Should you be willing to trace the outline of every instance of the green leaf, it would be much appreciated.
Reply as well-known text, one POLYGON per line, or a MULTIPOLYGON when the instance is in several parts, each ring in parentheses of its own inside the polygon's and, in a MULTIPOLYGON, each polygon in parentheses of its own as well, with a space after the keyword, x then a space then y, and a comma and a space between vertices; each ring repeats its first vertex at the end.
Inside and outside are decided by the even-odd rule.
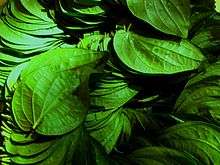
POLYGON ((52 22, 53 21, 52 19, 48 17, 48 15, 43 6, 41 6, 41 5, 38 1, 26 0, 20 0, 21 3, 25 9, 33 15, 43 20, 52 22))
POLYGON ((86 120, 86 124, 87 130, 91 133, 89 134, 102 144, 105 148, 107 153, 111 152, 112 150, 115 146, 118 140, 123 128, 124 124, 124 122, 130 122, 126 120, 126 116, 124 116, 119 110, 117 111, 112 111, 92 113, 88 114, 86 120))
POLYGON ((206 68, 206 70, 192 78, 187 84, 181 94, 177 100, 175 108, 176 110, 176 114, 181 115, 179 116, 186 115, 192 115, 192 114, 204 119, 209 119, 210 121, 214 121, 220 124, 220 99, 219 101, 220 95, 220 79, 219 81, 220 73, 220 61, 219 61, 206 68))
POLYGON ((110 165, 111 160, 107 156, 103 148, 99 143, 89 136, 84 128, 81 126, 70 133, 61 136, 53 137, 44 136, 40 136, 35 134, 29 135, 22 132, 14 132, 11 134, 9 139, 5 141, 4 145, 7 152, 10 153, 10 160, 15 164, 29 164, 27 165, 33 164, 42 165, 55 164, 53 165, 67 164, 69 165, 73 163, 79 164, 98 165, 110 165))
POLYGON ((143 0, 139 1, 133 0, 127 0, 127 3, 129 8, 133 15, 145 21, 157 29, 165 33, 180 36, 180 37, 187 38, 188 34, 188 30, 190 25, 190 4, 189 0, 143 0))
POLYGON ((95 87, 91 87, 90 97, 91 95, 91 105, 95 107, 96 108, 103 108, 106 110, 118 109, 131 100, 138 92, 136 90, 129 87, 127 82, 123 79, 119 79, 115 76, 111 74, 106 73, 106 74, 99 73, 97 74, 92 74, 91 77, 91 85, 95 87))
POLYGON ((192 41, 192 43, 205 50, 211 51, 215 51, 219 50, 220 42, 220 35, 219 33, 220 29, 220 25, 212 25, 210 26, 204 27, 199 30, 194 36, 191 41, 192 41))
POLYGON ((7 152, 13 155, 26 156, 33 156, 41 153, 42 152, 46 151, 47 149, 53 145, 54 141, 55 140, 49 141, 44 141, 46 140, 38 142, 37 141, 34 143, 30 143, 24 144, 23 142, 21 146, 21 144, 17 144, 17 145, 12 143, 11 141, 6 141, 5 144, 4 143, 7 152))
POLYGON ((220 165, 220 160, 220 127, 220 104, 219 99, 220 87, 220 61, 216 63, 219 47, 219 27, 220 15, 215 11, 214 0, 97 0, 8 0, 5 6, 0 9, 0 123, 1 130, 0 141, 0 162, 4 165, 14 164, 39 165, 138 165, 170 164, 203 165, 220 165))
POLYGON ((0 86, 4 86, 5 82, 6 84, 6 79, 8 79, 7 82, 8 80, 7 84, 11 87, 12 84, 16 82, 13 82, 16 78, 18 76, 23 64, 21 63, 24 63, 30 59, 30 57, 24 55, 24 54, 17 51, 12 50, 5 48, 0 48, 0 86), (21 66, 18 66, 19 64, 21 66), (17 65, 18 67, 16 68, 17 65), (9 84, 10 82, 10 86, 9 84))
POLYGON ((175 165, 186 164, 195 165, 199 165, 198 160, 197 160, 191 155, 187 153, 164 147, 147 147, 136 150, 127 156, 133 163, 133 164, 142 165, 153 165, 151 164, 158 165, 171 165, 169 164, 175 165))
POLYGON ((2 12, 0 23, 1 30, 0 34, 2 38, 1 39, 1 44, 12 49, 20 51, 26 54, 40 52, 48 50, 52 48, 55 48, 64 44, 63 39, 67 37, 62 30, 58 28, 56 23, 49 17, 47 12, 43 10, 45 9, 40 5, 38 1, 31 2, 33 1, 27 0, 29 1, 9 1, 7 5, 2 12))
POLYGON ((42 162, 44 163, 39 162, 39 164, 47 165, 50 164, 58 165, 61 164, 66 164, 70 165, 74 163, 74 164, 103 165, 110 165, 109 160, 105 152, 102 147, 102 146, 89 136, 85 130, 82 127, 78 129, 69 134, 66 135, 58 140, 56 144, 56 148, 53 149, 54 153, 46 159, 42 162))
POLYGON ((102 26, 106 17, 105 15, 105 11, 101 5, 100 1, 91 1, 87 2, 75 1, 59 1, 56 6, 56 14, 60 17, 62 17, 62 20, 58 19, 56 19, 58 25, 64 29, 67 29, 73 31, 92 30, 97 29, 101 26, 102 26))
POLYGON ((24 134, 23 132, 17 132, 19 133, 16 132, 12 132, 10 135, 10 139, 12 143, 17 143, 24 144, 29 143, 34 141, 35 139, 33 136, 24 134))
POLYGON ((156 74, 170 74, 192 70, 197 69, 200 64, 204 59, 204 57, 200 50, 186 40, 181 40, 180 42, 161 40, 157 39, 149 38, 136 34, 132 32, 126 32, 121 30, 117 32, 114 38, 114 47, 117 54, 120 59, 125 65, 134 70, 141 73, 156 74))
MULTIPOLYGON (((34 164, 42 161, 46 159, 54 154, 56 148, 60 145, 61 145, 59 141, 63 138, 57 139, 55 138, 41 137, 34 135, 26 134, 23 132, 12 132, 9 139, 4 142, 4 146, 6 150, 10 155, 10 159, 13 163, 18 164, 34 164)), ((62 157, 61 153, 60 156, 62 157)))
POLYGON ((84 119, 86 111, 84 106, 77 95, 77 90, 79 87, 81 81, 85 75, 81 74, 81 66, 94 62, 104 56, 104 53, 80 49, 66 48, 60 48, 58 49, 52 50, 42 54, 32 59, 26 69, 25 68, 21 75, 21 81, 19 82, 14 94, 12 102, 12 108, 14 117, 16 122, 23 131, 30 131, 34 129, 37 133, 47 135, 58 135, 67 133, 79 126, 84 119))
POLYGON ((136 110, 125 108, 120 108, 122 109, 115 110, 92 112, 87 115, 85 123, 87 129, 91 136, 98 141, 104 146, 107 153, 110 153, 114 148, 120 137, 124 137, 124 141, 130 137, 134 123, 138 121, 139 122, 143 122, 144 120, 144 112, 136 110))
POLYGON ((220 5, 219 1, 215 0, 215 9, 219 14, 220 12, 220 5))
POLYGON ((109 36, 100 34, 99 33, 95 33, 93 34, 85 34, 81 41, 77 44, 77 47, 80 48, 88 49, 93 50, 106 51, 108 50, 108 46, 111 39, 109 36))
POLYGON ((95 6, 93 7, 83 8, 77 9, 73 9, 77 12, 79 12, 77 13, 82 15, 84 14, 87 15, 85 14, 92 15, 99 15, 100 13, 100 15, 104 13, 103 9, 99 6, 95 6))
POLYGON ((75 138, 70 147, 70 151, 67 156, 67 160, 64 163, 71 164, 75 163, 81 165, 79 164, 98 165, 109 165, 114 164, 110 159, 104 150, 104 148, 94 139, 89 135, 85 129, 84 128, 81 132, 80 136, 76 139, 74 135, 73 134, 72 139, 75 138))
POLYGON ((40 52, 48 50, 48 49, 57 47, 58 45, 62 45, 58 39, 54 38, 41 38, 29 35, 18 31, 14 29, 10 28, 1 20, 0 21, 0 26, 1 30, 0 32, 1 38, 1 42, 5 45, 10 48, 27 54, 27 53, 40 52))
POLYGON ((22 71, 28 64, 29 63, 23 63, 19 65, 18 65, 12 69, 12 70, 8 76, 6 82, 7 89, 9 89, 9 91, 13 91, 13 90, 15 87, 18 79, 22 71))
POLYGON ((199 164, 209 165, 214 164, 219 164, 220 162, 219 156, 220 154, 220 138, 219 140, 220 134, 220 128, 213 125, 202 122, 184 122, 186 123, 179 124, 170 128, 166 129, 158 139, 158 143, 159 143, 167 147, 173 148, 179 151, 180 151, 191 154, 199 160, 199 164))

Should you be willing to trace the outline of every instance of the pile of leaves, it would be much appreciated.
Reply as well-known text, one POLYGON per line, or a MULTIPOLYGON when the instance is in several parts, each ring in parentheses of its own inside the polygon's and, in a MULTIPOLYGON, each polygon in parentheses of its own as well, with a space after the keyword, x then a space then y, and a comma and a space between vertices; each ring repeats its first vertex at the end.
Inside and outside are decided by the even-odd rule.
POLYGON ((1 10, 0 19, 0 59, 1 129, 0 160, 3 165, 13 164, 66 165, 130 165, 180 165, 220 165, 220 60, 219 56, 220 48, 220 14, 215 11, 215 0, 46 0, 9 0, 1 10))

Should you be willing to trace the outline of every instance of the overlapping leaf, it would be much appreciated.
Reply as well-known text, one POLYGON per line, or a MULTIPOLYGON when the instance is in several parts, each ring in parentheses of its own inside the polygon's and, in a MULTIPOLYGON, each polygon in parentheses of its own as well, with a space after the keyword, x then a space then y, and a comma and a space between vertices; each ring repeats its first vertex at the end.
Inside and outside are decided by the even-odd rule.
POLYGON ((128 67, 136 71, 141 73, 156 74, 170 74, 192 70, 197 69, 200 64, 204 59, 204 57, 198 48, 197 48, 189 42, 187 40, 183 40, 179 42, 171 41, 161 40, 150 38, 145 37, 131 32, 122 31, 118 31, 114 38, 114 47, 117 54, 121 61, 128 67))
POLYGON ((87 164, 107 165, 111 163, 106 156, 102 148, 95 140, 88 136, 82 127, 80 127, 70 133, 60 137, 50 138, 52 137, 34 137, 34 135, 30 135, 22 133, 23 132, 18 133, 12 132, 9 139, 5 142, 5 147, 7 152, 11 155, 11 159, 12 163, 17 164, 28 164, 26 165, 34 164, 45 165, 52 164, 56 165, 61 164, 72 164, 72 162, 80 164, 84 164, 84 162, 88 162, 87 164))
POLYGON ((117 109, 121 107, 134 97, 138 92, 136 90, 129 87, 125 80, 119 78, 119 79, 111 74, 105 73, 107 74, 93 74, 92 80, 93 79, 97 80, 96 81, 92 86, 93 86, 90 93, 91 99, 91 105, 97 108, 101 108, 105 110, 108 110, 117 109))
POLYGON ((0 12, 0 95, 1 126, 0 151, 0 161, 3 165, 16 164, 63 165, 82 164, 100 165, 167 164, 218 165, 220 152, 219 143, 220 131, 219 126, 219 68, 218 55, 219 37, 218 32, 220 19, 219 14, 215 11, 214 0, 77 0, 8 0, 7 4, 0 12), (109 55, 103 58, 107 51, 109 55), (123 28, 128 30, 119 30, 123 28))
POLYGON ((20 128, 25 131, 30 131, 34 129, 37 133, 48 135, 57 135, 66 133, 79 126, 83 120, 86 112, 85 108, 76 94, 75 93, 79 87, 83 76, 80 69, 81 66, 94 62, 102 57, 103 53, 96 52, 87 50, 66 48, 67 49, 61 48, 46 52, 32 60, 27 67, 21 74, 21 81, 19 82, 14 94, 12 104, 13 113, 16 121, 20 128))
POLYGON ((63 31, 58 28, 51 18, 49 18, 47 12, 43 11, 43 7, 36 1, 34 1, 34 9, 32 1, 19 1, 18 2, 12 1, 6 6, 4 7, 0 23, 1 30, 0 34, 1 38, 1 43, 6 46, 15 50, 21 51, 26 54, 40 52, 48 50, 52 48, 55 48, 64 43, 62 38, 65 38, 63 31))
POLYGON ((70 31, 78 31, 91 30, 98 29, 98 27, 102 26, 105 20, 105 12, 100 5, 101 5, 101 1, 100 0, 96 1, 70 1, 66 0, 62 1, 58 0, 56 3, 55 17, 59 18, 62 17, 62 21, 61 19, 56 19, 58 25, 64 29, 70 31))
POLYGON ((92 137, 93 137, 103 145, 107 153, 111 152, 114 148, 118 142, 119 140, 124 138, 124 140, 129 139, 130 136, 132 132, 133 127, 135 123, 139 122, 139 124, 143 124, 145 121, 145 116, 144 116, 146 112, 142 110, 137 111, 133 109, 125 108, 122 108, 115 110, 92 112, 87 115, 85 123, 87 129, 92 137))
POLYGON ((189 0, 143 0, 139 1, 133 0, 127 0, 127 3, 129 8, 133 15, 147 22, 153 26, 157 29, 165 33, 180 36, 180 37, 187 38, 189 26, 190 26, 190 20, 189 22, 190 14, 190 4, 189 0))
POLYGON ((220 129, 214 125, 209 124, 201 122, 187 122, 172 127, 165 130, 161 136, 159 137, 158 142, 168 147, 173 148, 177 150, 191 154, 199 160, 199 164, 209 165, 210 164, 219 164, 220 162, 219 158, 220 150, 219 143, 220 145, 220 139, 219 141, 220 133, 220 129))
POLYGON ((59 29, 52 19, 48 17, 48 13, 45 11, 43 11, 43 7, 36 1, 19 1, 15 1, 11 0, 4 8, 1 14, 0 25, 1 30, 0 33, 0 45, 4 46, 0 49, 0 60, 1 64, 0 73, 0 85, 3 86, 8 75, 17 65, 27 61, 32 57, 37 54, 59 46, 66 47, 70 45, 65 44, 63 40, 67 37, 62 30, 59 29), (32 7, 34 2, 34 8, 32 7))
POLYGON ((27 56, 22 53, 18 52, 19 51, 14 51, 10 49, 2 48, 0 48, 0 86, 4 86, 6 80, 13 69, 15 69, 16 66, 26 62, 31 58, 27 56))
POLYGON ((205 71, 194 77, 189 81, 184 90, 183 90, 176 103, 176 108, 177 112, 176 113, 180 115, 188 114, 199 116, 203 118, 204 119, 208 119, 212 121, 214 120, 215 122, 219 123, 220 117, 219 119, 220 109, 220 99, 219 101, 220 95, 220 63, 219 61, 207 68, 205 71))
POLYGON ((84 36, 81 40, 77 45, 78 48, 82 48, 87 49, 99 51, 106 51, 108 50, 108 46, 111 39, 109 36, 100 34, 101 33, 96 32, 95 33, 89 34, 84 34, 84 36))
POLYGON ((150 164, 161 165, 159 164, 168 165, 172 164, 175 165, 183 164, 198 165, 198 160, 197 160, 191 155, 187 153, 178 151, 178 150, 168 148, 164 147, 146 147, 134 151, 134 152, 129 155, 129 159, 135 164, 140 165, 152 165, 150 164))
POLYGON ((206 51, 212 52, 210 53, 217 52, 219 49, 220 40, 219 29, 220 31, 219 15, 217 14, 212 14, 212 16, 210 16, 207 22, 207 24, 201 26, 197 31, 193 37, 191 41, 192 41, 192 43, 196 45, 202 49, 206 51))

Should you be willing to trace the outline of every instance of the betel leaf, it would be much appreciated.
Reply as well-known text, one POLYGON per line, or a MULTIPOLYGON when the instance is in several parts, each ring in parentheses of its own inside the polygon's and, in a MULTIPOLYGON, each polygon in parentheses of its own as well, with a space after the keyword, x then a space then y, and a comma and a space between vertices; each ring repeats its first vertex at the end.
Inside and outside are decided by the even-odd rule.
POLYGON ((53 22, 53 20, 49 18, 47 13, 45 9, 44 11, 43 5, 42 7, 38 1, 24 0, 20 0, 21 3, 25 9, 33 15, 43 20, 53 22))
POLYGON ((35 137, 25 134, 22 133, 24 132, 13 132, 13 130, 10 134, 10 141, 15 144, 15 143, 24 144, 33 142, 35 139, 35 137))
POLYGON ((31 138, 26 133, 24 137, 22 137, 22 133, 13 133, 11 136, 11 140, 6 141, 6 150, 11 154, 11 159, 13 163, 18 164, 34 164, 45 165, 52 164, 56 165, 63 164, 72 164, 72 162, 79 164, 83 164, 86 162, 90 165, 96 164, 99 165, 109 165, 109 160, 106 155, 101 145, 88 135, 85 130, 81 126, 70 133, 55 138, 51 137, 44 137, 46 136, 36 138, 32 138, 32 141, 30 141, 31 138), (14 140, 16 137, 16 141, 14 140))
POLYGON ((214 7, 214 0, 46 0, 7 0, 6 6, 0 9, 0 130, 0 161, 2 165, 20 164, 33 165, 150 165, 156 164, 179 165, 220 165, 220 118, 219 85, 220 64, 218 55, 220 15, 214 7))
POLYGON ((40 137, 30 135, 23 132, 15 132, 11 131, 10 138, 5 141, 5 148, 8 153, 10 153, 12 162, 16 164, 35 164, 42 161, 46 159, 50 156, 53 155, 54 151, 59 144, 59 138, 52 138, 44 137, 38 138, 40 137))
POLYGON ((215 9, 219 14, 220 12, 220 4, 219 0, 215 0, 215 9))
POLYGON ((7 78, 6 82, 5 83, 6 86, 9 91, 13 91, 13 87, 14 89, 16 85, 16 83, 22 71, 27 65, 29 63, 23 63, 19 65, 18 64, 15 68, 14 66, 12 70, 10 73, 7 78))
POLYGON ((19 127, 24 131, 30 131, 34 129, 37 133, 48 135, 57 135, 67 133, 80 125, 84 118, 86 112, 85 108, 76 93, 81 81, 83 78, 81 66, 94 62, 102 57, 104 53, 89 50, 66 48, 58 48, 60 49, 55 49, 42 54, 31 60, 28 66, 21 74, 20 81, 15 91, 12 102, 12 108, 15 120, 19 127))
POLYGON ((91 86, 93 86, 93 88, 91 88, 90 97, 91 95, 91 105, 95 107, 96 108, 101 108, 105 110, 108 110, 117 109, 121 107, 134 97, 134 96, 139 92, 134 89, 132 89, 124 79, 118 79, 118 77, 108 73, 104 74, 95 73, 97 74, 91 74, 91 79, 95 79, 96 81, 95 83, 91 81, 91 86))
POLYGON ((150 164, 159 165, 171 165, 169 164, 176 165, 184 164, 193 165, 198 165, 199 163, 193 156, 187 153, 178 151, 178 150, 173 149, 164 147, 147 147, 136 150, 127 156, 131 161, 133 164, 142 165, 152 165, 150 164))
POLYGON ((58 28, 54 22, 50 22, 53 20, 48 18, 51 21, 44 21, 37 17, 33 17, 33 15, 28 16, 24 18, 24 17, 21 16, 22 12, 22 10, 21 8, 17 9, 15 3, 17 2, 13 2, 11 3, 10 3, 9 7, 4 10, 4 14, 1 18, 2 20, 8 27, 21 32, 32 35, 41 36, 47 36, 51 35, 51 37, 59 34, 62 35, 63 31, 58 28))
POLYGON ((203 27, 199 30, 197 32, 193 37, 191 41, 192 41, 192 43, 205 50, 211 51, 212 52, 218 50, 219 50, 220 40, 220 35, 219 33, 220 29, 220 25, 210 25, 212 26, 204 27, 203 27))
POLYGON ((147 22, 157 29, 165 33, 179 36, 185 38, 187 38, 188 34, 188 30, 190 25, 190 4, 189 0, 143 0, 139 1, 135 0, 127 0, 127 3, 129 8, 133 15, 147 22))
POLYGON ((170 74, 192 70, 197 69, 200 64, 204 59, 204 57, 200 50, 193 45, 187 40, 182 40, 179 42, 163 40, 156 39, 152 38, 148 38, 131 32, 127 32, 122 30, 116 32, 114 39, 114 47, 117 54, 120 60, 127 66, 135 71, 142 73, 155 74, 170 74))
POLYGON ((99 33, 95 33, 93 34, 85 34, 84 36, 78 44, 77 47, 80 48, 88 49, 93 50, 106 51, 108 50, 108 46, 111 39, 109 36, 100 34, 99 33))
POLYGON ((5 145, 7 152, 13 155, 27 156, 31 156, 41 154, 39 153, 43 152, 53 145, 55 141, 54 140, 48 141, 40 141, 33 143, 18 143, 16 144, 9 140, 5 142, 5 145))
POLYGON ((97 29, 101 26, 102 26, 105 20, 105 12, 101 6, 99 5, 101 4, 99 1, 94 3, 95 2, 85 2, 87 3, 80 1, 57 1, 56 4, 56 10, 55 15, 58 17, 62 17, 62 20, 57 19, 57 24, 64 29, 66 29, 70 31, 76 31, 93 30, 97 29), (84 5, 82 4, 85 3, 84 5))
POLYGON ((121 108, 116 110, 93 112, 92 112, 87 115, 85 123, 87 129, 91 136, 98 141, 103 145, 107 153, 109 153, 113 150, 120 138, 129 139, 130 136, 135 122, 139 121, 139 125, 145 122, 144 111, 137 111, 133 109, 125 108, 121 108))
POLYGON ((49 49, 58 47, 58 45, 63 45, 61 44, 59 39, 51 37, 48 38, 48 37, 41 38, 34 36, 29 35, 13 29, 8 27, 1 19, 0 21, 0 27, 1 29, 0 34, 1 38, 1 43, 2 43, 8 47, 16 51, 19 51, 23 53, 28 54, 36 52, 41 52, 45 51, 49 49))
POLYGON ((87 130, 91 133, 89 134, 102 144, 105 148, 106 152, 110 153, 115 146, 119 138, 125 123, 130 121, 126 118, 126 117, 120 110, 116 111, 110 110, 112 111, 101 112, 103 111, 88 114, 86 120, 86 124, 87 130))
POLYGON ((94 138, 91 137, 85 129, 82 129, 82 130, 79 136, 76 139, 74 134, 72 135, 72 139, 74 139, 71 144, 69 153, 66 156, 67 159, 66 159, 64 164, 70 164, 70 165, 74 163, 78 164, 99 165, 111 165, 111 164, 115 165, 115 164, 107 155, 104 149, 101 145, 101 144, 97 142, 94 138))
POLYGON ((180 124, 178 124, 174 126, 163 131, 162 135, 158 137, 158 143, 159 143, 167 147, 168 147, 184 152, 191 154, 199 160, 199 164, 209 165, 213 164, 217 164, 216 165, 220 163, 219 154, 220 156, 220 138, 219 140, 220 134, 220 128, 214 125, 202 122, 197 121, 193 122, 189 121, 191 122, 187 122, 180 124))
POLYGON ((218 61, 207 68, 201 73, 191 79, 187 84, 178 99, 177 99, 175 108, 176 110, 176 114, 181 115, 179 116, 186 115, 195 115, 200 117, 204 119, 208 119, 212 121, 214 121, 220 124, 220 70, 220 61, 218 61))
MULTIPOLYGON (((15 51, 13 51, 9 49, 0 48, 0 80, 0 86, 3 86, 6 80, 11 73, 13 69, 14 71, 15 66, 27 62, 29 58, 24 56, 22 53, 15 51)), ((11 79, 13 78, 11 75, 9 79, 11 79)))

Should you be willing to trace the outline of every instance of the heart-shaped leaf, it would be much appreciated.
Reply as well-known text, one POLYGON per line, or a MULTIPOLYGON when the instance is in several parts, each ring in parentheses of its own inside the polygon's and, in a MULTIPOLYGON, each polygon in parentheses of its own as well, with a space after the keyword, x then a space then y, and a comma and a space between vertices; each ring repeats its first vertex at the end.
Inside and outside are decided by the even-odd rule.
POLYGON ((131 32, 127 32, 122 30, 117 32, 114 38, 114 47, 117 54, 120 59, 125 65, 134 70, 138 72, 152 74, 170 74, 192 70, 197 69, 204 57, 200 50, 186 40, 183 40, 179 42, 162 40, 152 38, 148 38, 131 32))
POLYGON ((67 48, 60 48, 44 53, 30 61, 29 65, 24 70, 21 75, 21 80, 18 84, 18 86, 15 91, 12 103, 14 116, 17 123, 20 128, 25 131, 30 131, 34 129, 37 133, 48 135, 55 135, 64 134, 78 127, 84 119, 86 110, 76 93, 82 79, 84 79, 82 74, 83 72, 80 67, 87 64, 94 62, 102 57, 104 53, 97 52, 88 50, 67 48))

